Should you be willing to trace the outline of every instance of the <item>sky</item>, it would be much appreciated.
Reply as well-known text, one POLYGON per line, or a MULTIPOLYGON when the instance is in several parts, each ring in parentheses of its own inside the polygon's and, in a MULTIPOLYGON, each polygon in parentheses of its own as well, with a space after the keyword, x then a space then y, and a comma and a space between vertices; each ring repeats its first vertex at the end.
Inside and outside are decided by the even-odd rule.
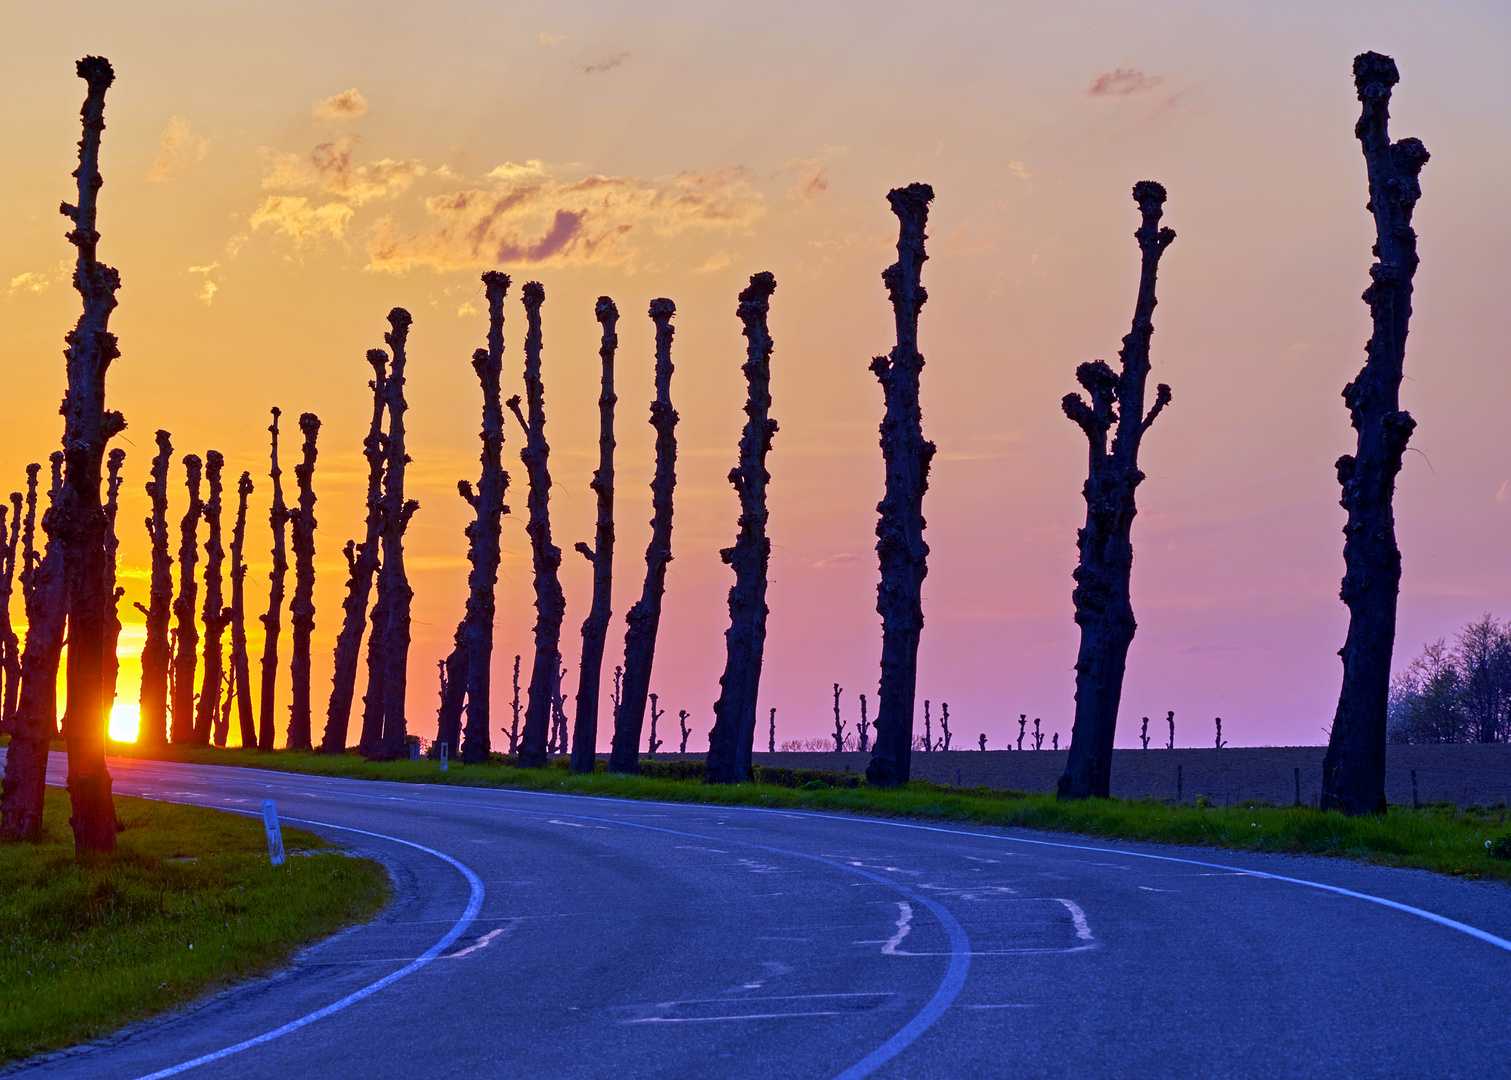
MULTIPOLYGON (((874 710, 880 646, 874 528, 883 475, 876 433, 883 399, 868 362, 894 343, 882 271, 896 256, 888 189, 921 180, 935 187, 920 334, 925 435, 939 446, 924 507, 930 553, 917 696, 950 707, 955 744, 1005 746, 1023 713, 1068 736, 1077 638, 1070 599, 1086 464, 1085 436, 1059 410, 1081 361, 1115 358, 1137 288, 1135 181, 1164 182, 1175 241, 1162 263, 1152 362, 1175 399, 1144 441, 1132 585, 1139 630, 1129 656, 1117 745, 1137 746, 1140 717, 1176 712, 1177 745, 1212 745, 1214 716, 1233 746, 1324 743, 1340 683, 1342 522, 1333 462, 1353 445, 1341 391, 1363 362, 1371 234, 1350 61, 1368 48, 1397 58, 1392 136, 1420 136, 1431 152, 1416 218, 1422 258, 1402 398, 1418 422, 1395 499, 1404 568, 1395 666, 1484 611, 1511 617, 1511 382, 1505 178, 1511 171, 1511 8, 1495 3, 770 3, 259 3, 7 5, 0 12, 0 379, 6 399, 0 487, 21 489, 27 461, 45 461, 61 434, 62 338, 79 314, 58 202, 70 194, 83 86, 72 65, 89 52, 114 62, 102 153, 101 256, 123 275, 107 401, 128 418, 121 537, 123 699, 135 700, 148 564, 145 482, 156 428, 170 430, 177 454, 224 452, 228 483, 251 471, 249 631, 257 657, 268 566, 267 409, 283 409, 288 480, 298 413, 320 415, 314 691, 320 730, 345 577, 341 545, 361 533, 369 367, 393 305, 410 309, 409 490, 422 502, 405 547, 415 596, 409 730, 434 734, 437 670, 465 604, 467 510, 455 482, 476 478, 480 395, 468 361, 487 331, 480 273, 497 267, 515 278, 507 310, 504 394, 521 392, 524 281, 542 281, 553 532, 564 554, 566 688, 573 691, 591 570, 570 546, 592 537, 598 414, 596 296, 611 295, 620 311, 615 613, 604 679, 622 653, 623 613, 641 589, 650 513, 653 297, 677 302, 673 399, 681 415, 673 552, 653 681, 675 746, 677 710, 690 712, 690 750, 704 749, 719 685, 737 501, 727 478, 744 418, 737 294, 753 272, 773 271, 770 613, 759 714, 776 707, 778 742, 832 732, 832 684, 852 731, 861 692, 874 710)), ((511 474, 495 643, 495 729, 508 723, 512 657, 531 654, 532 596, 520 430, 508 419, 504 457, 511 474)), ((176 464, 169 519, 184 512, 176 464)))

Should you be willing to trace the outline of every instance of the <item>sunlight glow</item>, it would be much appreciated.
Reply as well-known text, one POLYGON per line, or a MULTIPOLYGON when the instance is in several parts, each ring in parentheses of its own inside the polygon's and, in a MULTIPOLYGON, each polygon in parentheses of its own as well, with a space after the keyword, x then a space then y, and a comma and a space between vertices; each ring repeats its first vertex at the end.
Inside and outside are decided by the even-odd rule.
POLYGON ((112 740, 123 742, 136 742, 140 725, 139 706, 133 702, 118 700, 112 708, 109 727, 109 735, 112 740))

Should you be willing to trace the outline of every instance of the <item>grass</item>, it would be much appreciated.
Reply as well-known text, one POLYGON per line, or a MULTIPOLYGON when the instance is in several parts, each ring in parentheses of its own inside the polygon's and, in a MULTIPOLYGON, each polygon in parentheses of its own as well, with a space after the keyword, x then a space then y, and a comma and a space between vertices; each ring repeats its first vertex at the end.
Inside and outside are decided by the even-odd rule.
POLYGON ((181 1004, 209 991, 274 969, 295 950, 346 925, 368 919, 387 901, 390 883, 380 864, 335 853, 329 843, 304 830, 284 829, 287 849, 302 852, 278 869, 270 866, 261 822, 225 812, 117 796, 118 852, 75 859, 66 791, 48 787, 40 835, 26 840, 0 840, 0 999, 0 1064, 88 1040, 181 1004))
POLYGON ((113 743, 112 753, 177 761, 262 768, 326 776, 474 787, 494 787, 687 803, 805 809, 972 824, 1022 827, 1119 839, 1255 851, 1335 856, 1455 875, 1511 881, 1511 840, 1506 807, 1456 809, 1445 802, 1418 810, 1393 806, 1384 815, 1349 818, 1337 813, 1253 803, 1227 807, 1110 799, 1060 803, 1052 796, 981 788, 963 789, 914 782, 901 789, 872 789, 853 773, 757 769, 758 782, 736 786, 708 785, 698 779, 701 762, 653 762, 642 767, 662 775, 573 774, 559 761, 546 770, 518 770, 499 754, 487 764, 461 765, 454 761, 444 773, 435 761, 369 762, 354 754, 339 756, 287 751, 271 752, 176 746, 147 750, 113 743))

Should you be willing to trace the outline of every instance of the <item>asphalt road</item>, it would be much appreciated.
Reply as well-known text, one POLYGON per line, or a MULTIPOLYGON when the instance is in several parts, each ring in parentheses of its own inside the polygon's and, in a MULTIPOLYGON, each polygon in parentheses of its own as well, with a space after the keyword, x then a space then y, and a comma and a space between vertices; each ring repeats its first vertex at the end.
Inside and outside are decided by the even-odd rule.
POLYGON ((387 863, 396 881, 396 901, 378 920, 311 947, 289 970, 106 1042, 28 1065, 18 1076, 107 1079, 272 1077, 746 1078, 1159 1077, 1491 1077, 1511 1075, 1511 1036, 1503 994, 1511 973, 1511 888, 1344 862, 1126 844, 1048 834, 811 814, 629 802, 507 791, 344 781, 259 771, 119 760, 112 763, 116 792, 245 811, 275 798, 281 816, 387 863))

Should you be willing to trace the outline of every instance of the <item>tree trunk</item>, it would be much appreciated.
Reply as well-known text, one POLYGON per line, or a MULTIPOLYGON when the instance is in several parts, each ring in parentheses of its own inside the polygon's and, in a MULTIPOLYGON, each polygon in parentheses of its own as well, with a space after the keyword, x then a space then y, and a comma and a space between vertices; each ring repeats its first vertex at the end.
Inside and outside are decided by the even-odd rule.
POLYGON ((99 152, 105 94, 115 76, 107 59, 91 56, 78 61, 77 73, 89 86, 82 112, 83 136, 79 144, 78 204, 60 207, 75 226, 66 236, 78 251, 73 281, 84 308, 65 349, 68 389, 63 403, 65 474, 55 532, 69 581, 66 735, 69 765, 68 785, 76 852, 115 850, 116 824, 109 774, 105 766, 104 653, 107 612, 112 597, 107 591, 105 524, 100 487, 106 442, 126 426, 121 414, 105 409, 106 376, 111 361, 120 355, 116 337, 107 328, 120 283, 119 272, 97 260, 96 199, 100 187, 99 152))
POLYGON ((117 570, 119 543, 116 527, 120 486, 122 482, 121 471, 126 455, 124 449, 116 448, 110 451, 107 460, 107 493, 104 508, 106 523, 106 589, 108 598, 106 616, 105 640, 103 645, 104 663, 104 692, 103 705, 107 734, 116 698, 119 669, 118 647, 122 626, 119 613, 119 602, 126 590, 117 586, 117 570))
POLYGON ((404 755, 407 736, 406 697, 412 595, 404 564, 403 541, 408 522, 419 507, 419 502, 404 498, 405 470, 409 460, 405 446, 407 334, 412 320, 406 309, 396 307, 387 315, 392 329, 384 337, 392 352, 392 366, 387 384, 389 424, 381 538, 382 560, 379 597, 387 602, 386 627, 383 635, 382 710, 382 732, 378 756, 389 761, 404 755))
POLYGON ((173 670, 171 737, 174 744, 194 742, 195 675, 198 661, 198 634, 196 604, 198 589, 195 573, 198 556, 197 528, 205 510, 200 494, 202 463, 198 455, 188 454, 182 459, 186 470, 186 486, 189 493, 189 504, 180 525, 179 582, 178 596, 172 604, 176 620, 176 642, 173 670))
POLYGON ((726 662, 710 740, 706 778, 711 783, 739 783, 751 778, 753 745, 768 607, 765 600, 770 552, 767 524, 766 489, 770 478, 765 463, 777 425, 770 417, 770 356, 773 344, 766 325, 770 298, 776 287, 774 275, 766 271, 751 276, 749 287, 741 292, 737 311, 747 342, 747 358, 743 368, 748 383, 747 420, 739 446, 739 464, 728 474, 741 502, 735 546, 720 550, 722 560, 734 569, 736 578, 728 596, 730 625, 726 633, 726 662))
POLYGON ((667 566, 672 559, 671 546, 676 453, 675 428, 679 418, 671 403, 670 386, 674 369, 671 358, 675 304, 668 298, 653 299, 648 312, 656 327, 655 398, 650 407, 650 422, 656 432, 656 466, 651 486, 653 507, 652 534, 646 553, 647 569, 641 597, 627 613, 623 679, 615 709, 614 730, 608 767, 611 772, 632 773, 638 772, 638 752, 651 676, 667 566))
POLYGON ((559 655, 560 629, 566 602, 557 576, 562 552, 552 542, 549 517, 549 493, 551 482, 548 467, 549 447, 545 439, 544 392, 541 370, 542 344, 540 310, 545 294, 540 282, 530 282, 521 291, 527 318, 524 376, 529 417, 526 421, 518 394, 506 403, 525 432, 526 444, 520 453, 529 479, 527 533, 531 541, 537 616, 534 631, 535 650, 518 761, 519 768, 545 767, 552 710, 552 689, 559 655))
POLYGON ((1076 393, 1062 400, 1063 411, 1087 434, 1089 449, 1088 478, 1082 490, 1087 506, 1086 526, 1078 532, 1079 563, 1074 575, 1075 621, 1082 631, 1076 669, 1075 714, 1065 772, 1056 785, 1059 799, 1108 798, 1113 743, 1127 654, 1137 628, 1129 596, 1133 556, 1131 529, 1136 513, 1136 489, 1144 478, 1137 461, 1142 436, 1171 399, 1169 386, 1158 384, 1155 405, 1144 415, 1158 263, 1176 233, 1159 225, 1167 192, 1160 184, 1143 180, 1132 189, 1143 219, 1136 235, 1143 261, 1132 327, 1119 352, 1121 372, 1115 374, 1103 360, 1079 365, 1076 378, 1092 399, 1089 405, 1076 393), (1108 433, 1117 426, 1108 450, 1108 433))
POLYGON ((258 731, 257 746, 260 751, 273 751, 275 742, 275 705, 278 668, 278 643, 281 627, 281 614, 288 566, 286 554, 286 531, 291 515, 284 501, 278 451, 279 419, 282 411, 275 407, 271 409, 270 439, 272 499, 269 519, 273 540, 268 611, 260 617, 265 632, 264 651, 261 659, 258 731))
POLYGON ((512 685, 513 689, 512 710, 512 725, 509 731, 510 748, 509 754, 516 754, 518 750, 520 729, 521 708, 519 676, 520 672, 521 656, 517 654, 514 660, 512 685))
POLYGON ((593 566, 593 590, 590 611, 582 626, 582 645, 575 713, 571 767, 575 773, 592 773, 596 766, 601 670, 612 606, 612 572, 614 540, 614 412, 617 401, 614 385, 614 366, 617 347, 617 309, 610 297, 600 296, 594 310, 601 327, 600 357, 601 363, 599 465, 590 486, 597 498, 597 522, 593 548, 580 541, 574 546, 593 566))
POLYGON ((921 268, 928 257, 925 250, 927 215, 934 191, 926 184, 915 184, 889 192, 888 200, 899 221, 898 260, 882 274, 894 311, 897 343, 888 357, 875 357, 870 366, 884 389, 885 411, 880 430, 885 467, 885 495, 878 507, 877 546, 880 568, 877 610, 882 617, 883 638, 874 749, 865 774, 872 785, 888 787, 906 783, 910 776, 918 646, 923 622, 921 594, 929 549, 923 538, 922 503, 935 446, 922 438, 919 382, 924 360, 917 348, 918 317, 927 295, 921 284, 921 268))
POLYGON ((295 563, 295 585, 290 607, 292 639, 291 650, 291 706, 286 748, 296 750, 311 750, 310 640, 314 627, 314 535, 317 525, 314 512, 316 500, 312 483, 317 454, 317 440, 321 422, 314 413, 303 413, 298 421, 303 436, 302 461, 294 469, 298 491, 298 505, 290 514, 292 545, 295 563))
POLYGON ((232 635, 231 660, 234 693, 236 700, 242 747, 256 747, 257 733, 250 688, 250 679, 245 620, 245 580, 248 568, 244 560, 244 549, 248 498, 254 488, 249 472, 243 471, 238 483, 238 506, 231 547, 232 575, 231 630, 232 635))
POLYGON ((41 467, 39 463, 31 463, 26 467, 27 479, 26 512, 22 537, 23 562, 19 577, 21 582, 24 601, 29 601, 33 587, 34 576, 40 557, 35 545, 36 511, 38 499, 39 474, 41 467))
POLYGON ((22 519, 23 500, 20 493, 11 493, 8 532, 6 528, 6 511, 0 508, 0 538, 3 542, 3 549, 0 553, 0 673, 3 677, 3 691, 0 695, 0 733, 9 733, 15 716, 21 673, 20 644, 12 622, 10 606, 15 584, 16 568, 22 519))
POLYGON ((202 619, 204 630, 204 650, 202 679, 196 714, 195 741, 202 745, 210 743, 212 735, 216 746, 225 746, 227 733, 220 730, 218 722, 224 677, 223 633, 230 621, 230 613, 223 603, 223 577, 224 553, 221 522, 224 459, 220 452, 211 449, 206 456, 206 477, 210 494, 203 509, 207 530, 202 619))
POLYGON ((170 658, 169 635, 173 589, 167 513, 167 486, 172 454, 170 434, 160 429, 156 434, 157 454, 152 463, 151 478, 145 486, 153 511, 145 522, 151 548, 151 575, 148 607, 136 606, 146 618, 145 639, 141 660, 142 676, 139 710, 140 720, 139 741, 149 746, 162 745, 167 739, 168 674, 170 658))
POLYGON ((359 546, 349 541, 345 550, 349 572, 346 596, 343 602, 343 622, 335 647, 333 683, 321 749, 326 754, 340 755, 345 752, 364 625, 373 583, 379 567, 383 470, 386 456, 386 436, 382 428, 387 398, 386 375, 388 356, 382 349, 367 350, 366 358, 375 373, 369 385, 373 393, 373 406, 369 432, 363 443, 368 472, 364 539, 359 546))
POLYGON ((1419 173, 1429 156, 1421 141, 1411 137, 1392 144, 1388 131, 1390 95, 1400 77, 1393 59, 1371 52, 1355 57, 1353 71, 1362 111, 1355 128, 1366 161, 1370 200, 1376 231, 1371 283, 1362 296, 1370 309, 1373 326, 1364 367, 1343 393, 1357 437, 1357 453, 1339 458, 1336 468, 1346 515, 1342 596, 1351 616, 1342 656, 1344 671, 1338 707, 1324 760, 1321 808, 1337 808, 1350 815, 1379 813, 1385 810, 1386 716, 1401 564, 1393 517, 1394 482, 1416 421, 1398 406, 1415 274, 1419 261, 1411 219, 1420 194, 1419 173))

